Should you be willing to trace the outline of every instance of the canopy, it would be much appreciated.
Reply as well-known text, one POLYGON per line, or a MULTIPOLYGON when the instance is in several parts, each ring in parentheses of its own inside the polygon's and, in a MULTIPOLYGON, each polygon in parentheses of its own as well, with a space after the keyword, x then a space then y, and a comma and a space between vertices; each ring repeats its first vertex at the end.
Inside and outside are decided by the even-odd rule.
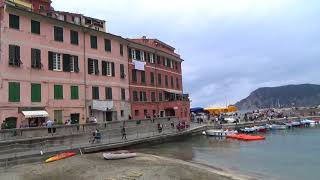
POLYGON ((196 108, 191 108, 190 111, 196 113, 202 112, 205 110, 203 108, 199 107, 194 107, 196 108))
POLYGON ((238 111, 237 107, 233 106, 227 106, 229 107, 225 107, 209 108, 205 108, 205 110, 211 112, 209 113, 214 114, 218 115, 222 113, 225 113, 234 112, 238 111))
POLYGON ((32 118, 43 117, 47 117, 50 115, 45 111, 22 111, 22 113, 25 117, 26 118, 32 118))

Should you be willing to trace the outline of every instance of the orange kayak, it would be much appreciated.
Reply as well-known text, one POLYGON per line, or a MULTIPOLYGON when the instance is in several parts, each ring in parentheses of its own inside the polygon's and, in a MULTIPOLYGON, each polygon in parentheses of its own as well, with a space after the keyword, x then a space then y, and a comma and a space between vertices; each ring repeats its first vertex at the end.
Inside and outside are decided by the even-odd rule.
POLYGON ((243 134, 235 134, 231 135, 228 135, 227 138, 229 138, 241 140, 250 141, 261 140, 265 140, 265 137, 263 136, 258 136, 243 134))
POLYGON ((66 153, 61 153, 47 159, 45 162, 48 163, 64 159, 77 155, 76 154, 75 152, 64 152, 66 153))

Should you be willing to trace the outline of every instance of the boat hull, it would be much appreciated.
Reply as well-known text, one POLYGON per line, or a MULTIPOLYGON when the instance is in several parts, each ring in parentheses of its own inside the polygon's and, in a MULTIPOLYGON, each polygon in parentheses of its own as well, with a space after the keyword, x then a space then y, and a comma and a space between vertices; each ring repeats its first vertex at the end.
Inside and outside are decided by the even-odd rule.
POLYGON ((45 162, 48 163, 64 159, 77 155, 76 154, 75 152, 67 152, 65 153, 61 153, 47 159, 45 162))
POLYGON ((109 152, 103 153, 103 155, 104 159, 109 160, 125 159, 130 158, 136 157, 137 155, 136 153, 127 151, 118 151, 114 152, 109 152))

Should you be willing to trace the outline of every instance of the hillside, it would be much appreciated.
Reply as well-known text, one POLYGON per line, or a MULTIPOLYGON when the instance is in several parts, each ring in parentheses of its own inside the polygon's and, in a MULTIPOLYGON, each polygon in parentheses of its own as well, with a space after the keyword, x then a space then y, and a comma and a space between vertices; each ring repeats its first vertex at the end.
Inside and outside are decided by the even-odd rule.
POLYGON ((236 103, 235 106, 242 110, 250 110, 264 108, 277 107, 275 108, 282 107, 289 107, 316 106, 320 105, 320 85, 308 84, 303 84, 299 85, 290 85, 275 87, 266 87, 260 88, 254 91, 246 98, 236 103))

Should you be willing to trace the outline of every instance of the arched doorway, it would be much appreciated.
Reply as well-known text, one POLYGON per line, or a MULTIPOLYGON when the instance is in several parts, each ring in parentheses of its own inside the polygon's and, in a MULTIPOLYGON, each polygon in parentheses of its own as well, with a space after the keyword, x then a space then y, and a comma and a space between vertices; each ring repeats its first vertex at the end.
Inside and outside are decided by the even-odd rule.
POLYGON ((1 126, 2 129, 13 129, 17 128, 17 118, 15 117, 9 117, 5 119, 5 120, 1 126))

